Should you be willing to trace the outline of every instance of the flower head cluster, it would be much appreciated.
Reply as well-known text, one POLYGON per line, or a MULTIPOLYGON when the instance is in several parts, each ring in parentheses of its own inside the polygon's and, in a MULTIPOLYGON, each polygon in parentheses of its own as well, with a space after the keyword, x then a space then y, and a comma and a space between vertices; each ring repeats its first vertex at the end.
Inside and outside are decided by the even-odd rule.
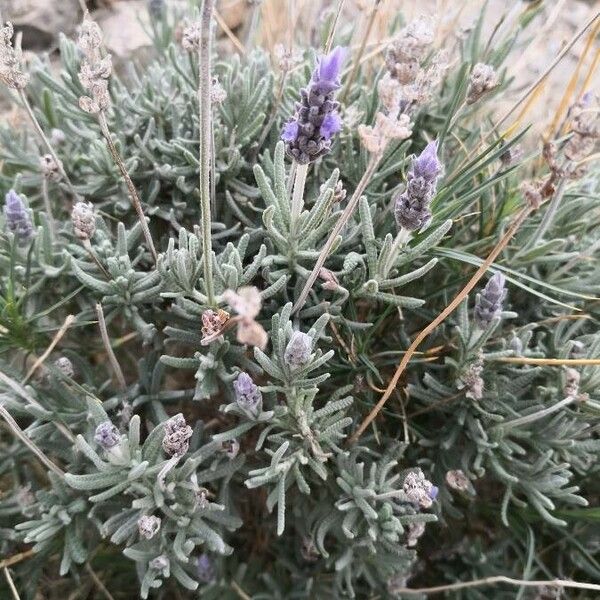
POLYGON ((442 171, 442 166, 437 155, 437 141, 432 141, 425 148, 418 157, 413 160, 411 168, 408 173, 406 187, 404 191, 395 198, 395 216, 398 227, 411 231, 420 229, 427 225, 431 219, 430 204, 435 194, 437 187, 437 181, 442 171))
POLYGON ((13 89, 18 90, 25 88, 29 80, 29 75, 25 73, 21 70, 21 52, 12 47, 13 27, 10 22, 0 28, 0 79, 4 84, 13 89))
POLYGON ((582 160, 588 156, 593 152, 595 145, 600 136, 600 108, 593 103, 594 97, 590 92, 586 92, 570 109, 571 119, 571 128, 572 134, 565 146, 564 153, 568 159, 576 162, 582 160))
POLYGON ((405 478, 403 485, 403 490, 410 502, 423 508, 430 508, 438 493, 438 488, 426 479, 422 469, 417 469, 408 473, 405 478))
POLYGON ((507 291, 505 288, 505 278, 500 272, 496 272, 488 281, 481 293, 477 294, 474 312, 475 323, 482 329, 486 328, 491 324, 494 319, 498 318, 501 314, 503 306, 503 302, 506 297, 507 291))
POLYGON ((112 71, 112 62, 110 53, 103 56, 102 34, 98 24, 86 16, 81 26, 78 39, 78 46, 83 54, 83 58, 79 73, 80 82, 89 95, 80 97, 79 102, 81 109, 89 113, 97 113, 103 111, 109 106, 110 98, 108 91, 108 80, 112 71))
POLYGON ((34 229, 30 214, 22 199, 12 188, 5 196, 5 204, 3 210, 7 228, 13 233, 19 242, 24 243, 28 241, 33 235, 34 229))
POLYGON ((204 345, 208 344, 219 337, 230 320, 230 314, 226 311, 221 309, 214 311, 211 309, 207 309, 202 314, 202 332, 203 336, 202 343, 204 345))
POLYGON ((236 403, 246 414, 253 418, 257 417, 262 409, 262 394, 260 390, 249 375, 241 371, 233 385, 236 403))
POLYGON ((121 437, 117 427, 110 421, 106 421, 99 424, 96 428, 94 436, 94 440, 105 450, 109 450, 119 444, 121 437))
POLYGON ((177 414, 168 420, 165 424, 165 433, 162 444, 163 448, 168 455, 176 457, 181 457, 189 450, 189 439, 192 435, 193 431, 191 427, 187 425, 186 421, 182 414, 177 414))
POLYGON ((54 367, 58 369, 65 377, 72 378, 74 375, 74 368, 72 363, 70 359, 64 356, 60 356, 54 363, 54 367))
POLYGON ((467 91, 466 104, 472 104, 476 102, 485 94, 498 85, 498 78, 494 68, 490 65, 482 63, 477 63, 473 68, 470 77, 469 86, 467 91))
POLYGON ((142 515, 138 520, 137 524, 138 526, 138 530, 141 536, 146 539, 152 539, 160 529, 161 523, 161 519, 153 515, 142 515))
POLYGON ((466 475, 460 468, 456 470, 449 470, 446 474, 445 478, 447 483, 449 487, 455 490, 464 492, 470 490, 470 483, 469 479, 466 475))
POLYGON ((74 232, 77 237, 82 240, 88 240, 92 238, 96 229, 96 219, 92 203, 82 201, 78 201, 73 207, 71 214, 71 218, 74 232))
POLYGON ((294 368, 302 367, 309 362, 312 351, 312 339, 309 335, 299 331, 294 331, 286 347, 284 354, 284 359, 287 365, 294 368))
POLYGON ((307 164, 326 154, 330 151, 333 135, 341 129, 341 119, 337 110, 339 105, 334 99, 334 94, 340 86, 340 73, 346 52, 344 48, 336 47, 332 52, 319 58, 308 87, 301 90, 301 100, 296 105, 296 114, 284 126, 281 137, 286 143, 288 153, 300 164, 307 164))
POLYGON ((194 52, 199 50, 202 33, 202 26, 200 21, 195 21, 185 26, 182 33, 181 42, 183 49, 189 52, 194 52))
POLYGON ((62 164, 55 161, 51 154, 44 154, 40 159, 40 168, 43 176, 50 181, 59 181, 61 177, 62 164))

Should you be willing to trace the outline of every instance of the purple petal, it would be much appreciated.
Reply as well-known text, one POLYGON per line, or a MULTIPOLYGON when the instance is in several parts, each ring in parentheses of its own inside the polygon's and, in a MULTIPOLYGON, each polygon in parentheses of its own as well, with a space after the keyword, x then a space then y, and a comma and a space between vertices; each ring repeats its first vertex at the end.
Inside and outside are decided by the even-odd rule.
POLYGON ((281 135, 281 139, 286 142, 292 142, 296 140, 298 133, 299 126, 297 120, 289 120, 284 126, 281 135))
POLYGON ((313 77, 316 80, 323 80, 331 82, 335 82, 339 80, 342 65, 348 50, 343 47, 337 46, 327 55, 321 55, 318 60, 317 68, 313 77))
POLYGON ((437 149, 438 143, 436 139, 428 144, 418 157, 413 162, 412 169, 415 177, 422 177, 429 181, 434 181, 439 175, 441 173, 442 167, 437 155, 437 149))
POLYGON ((439 492, 439 488, 437 486, 433 485, 430 490, 429 493, 430 498, 434 501, 437 497, 439 492))
POLYGON ((323 120, 320 129, 320 134, 327 140, 331 139, 331 137, 341 129, 342 122, 340 117, 338 113, 334 111, 326 115, 323 120))

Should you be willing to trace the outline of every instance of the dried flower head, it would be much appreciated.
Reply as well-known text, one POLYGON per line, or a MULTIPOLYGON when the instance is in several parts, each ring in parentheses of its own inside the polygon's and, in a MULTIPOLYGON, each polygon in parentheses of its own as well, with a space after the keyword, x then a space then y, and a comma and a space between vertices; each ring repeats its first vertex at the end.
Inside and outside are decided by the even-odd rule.
POLYGON ((494 88, 498 85, 498 78, 493 66, 482 63, 477 63, 473 68, 470 77, 466 100, 466 104, 472 104, 476 102, 485 94, 494 88))
POLYGON ((221 446, 221 450, 231 461, 238 456, 240 449, 240 442, 236 439, 231 440, 227 440, 222 442, 221 446))
POLYGON ((94 436, 94 440, 105 450, 109 450, 119 444, 121 437, 118 430, 111 421, 106 421, 99 424, 96 428, 94 436))
POLYGON ((420 68, 419 63, 424 59, 427 52, 434 40, 434 34, 433 21, 425 17, 421 17, 411 22, 399 32, 387 49, 385 59, 388 72, 403 85, 414 82, 420 68))
POLYGON ((410 502, 423 508, 430 508, 437 495, 438 489, 430 481, 426 479, 421 469, 417 469, 408 473, 405 478, 403 485, 403 490, 410 502))
POLYGON ((169 576, 170 562, 167 556, 163 555, 159 555, 153 559, 148 563, 150 568, 159 572, 165 577, 169 576))
POLYGON ((237 292, 230 290, 226 290, 223 294, 223 298, 232 308, 239 315, 236 317, 237 327, 237 340, 241 343, 246 344, 264 349, 268 341, 268 335, 264 329, 255 319, 259 314, 262 302, 259 290, 255 287, 240 287, 237 292))
POLYGON ((227 93, 221 84, 217 77, 213 77, 212 82, 210 93, 210 99, 212 104, 220 104, 224 102, 227 97, 227 93))
POLYGON ((499 158, 504 168, 509 168, 509 167, 519 163, 522 159, 524 155, 524 151, 520 145, 513 145, 507 149, 501 154, 499 158))
POLYGON ((536 209, 540 207, 544 200, 544 197, 541 190, 543 184, 540 182, 536 182, 526 181, 521 184, 521 191, 527 204, 533 209, 536 209))
POLYGON ((565 372, 565 383, 563 392, 566 397, 577 397, 579 393, 579 385, 581 376, 579 372, 575 369, 568 367, 565 372))
POLYGON ((25 243, 30 240, 34 233, 34 229, 30 214, 24 202, 15 190, 11 189, 5 196, 5 203, 3 210, 6 226, 10 232, 12 232, 20 243, 25 243))
POLYGON ((62 163, 57 164, 53 157, 49 154, 44 154, 40 159, 40 168, 44 177, 49 180, 54 182, 59 181, 61 177, 62 163))
POLYGON ((465 396, 473 400, 481 400, 483 396, 484 386, 484 381, 481 375, 483 371, 483 355, 480 354, 474 362, 470 363, 462 374, 460 378, 459 386, 465 391, 465 396))
POLYGON ((500 317, 503 307, 503 303, 507 294, 505 287, 505 278, 501 272, 496 272, 488 281, 485 287, 476 297, 474 312, 475 323, 482 329, 487 328, 495 319, 500 317))
POLYGON ((21 90, 26 87, 30 76, 21 70, 21 55, 20 51, 12 47, 13 27, 9 21, 6 25, 0 28, 0 80, 10 88, 17 90, 21 90))
POLYGON ((211 309, 207 309, 202 314, 202 333, 203 335, 202 344, 205 345, 215 340, 221 335, 230 319, 230 315, 227 311, 220 309, 214 311, 211 309))
POLYGON ((112 72, 112 62, 110 53, 103 56, 102 35, 99 26, 86 15, 80 29, 78 40, 78 45, 84 56, 79 73, 79 78, 83 87, 88 91, 88 95, 79 98, 80 108, 86 112, 94 114, 107 109, 110 103, 110 96, 108 92, 108 80, 112 72))
POLYGON ((235 399, 238 406, 247 414, 252 418, 256 418, 260 413, 262 409, 262 394, 260 390, 249 375, 244 372, 240 372, 237 378, 233 383, 235 399))
POLYGON ((184 50, 191 52, 199 51, 202 34, 201 21, 196 21, 185 26, 182 33, 181 44, 184 50))
POLYGON ((470 490, 470 482, 468 478, 462 470, 458 469, 456 470, 449 470, 446 474, 446 482, 450 488, 459 491, 464 492, 470 490))
POLYGON ((82 240, 88 240, 93 237, 96 229, 96 219, 93 204, 89 202, 79 201, 73 207, 71 214, 71 218, 75 235, 82 240))
POLYGON ((72 363, 70 359, 64 356, 62 356, 55 360, 54 367, 60 371, 65 377, 72 378, 74 375, 74 368, 72 363))
POLYGON ((359 125, 358 130, 359 136, 364 147, 371 153, 377 155, 381 155, 387 146, 388 142, 392 139, 408 139, 412 134, 412 124, 408 115, 402 113, 397 117, 388 116, 381 112, 376 113, 376 123, 372 126, 368 126, 363 124, 359 125))
POLYGON ((432 141, 425 148, 418 157, 413 160, 411 168, 408 173, 406 187, 404 191, 396 197, 394 211, 398 229, 403 228, 410 231, 414 231, 426 227, 432 217, 430 205, 437 189, 437 181, 442 171, 442 166, 437 156, 437 141, 432 141))
POLYGON ((189 439, 193 433, 192 427, 188 426, 183 415, 179 413, 171 418, 166 422, 164 427, 165 433, 162 444, 164 450, 169 456, 181 457, 189 450, 189 439))
POLYGON ((205 510, 210 504, 209 500, 210 492, 205 488, 198 488, 195 492, 196 506, 201 510, 205 510))
POLYGON ((160 529, 161 523, 161 519, 153 515, 148 516, 143 514, 138 520, 137 525, 140 536, 146 539, 150 540, 157 534, 160 529))
POLYGON ((307 562, 315 562, 320 558, 320 554, 312 538, 304 536, 302 539, 300 547, 300 553, 303 559, 307 562))
POLYGON ((300 164, 307 164, 326 154, 330 151, 332 138, 341 128, 341 119, 337 110, 339 105, 334 99, 334 94, 340 86, 340 72, 346 53, 345 48, 337 47, 327 55, 320 56, 308 87, 300 91, 301 99, 296 105, 296 113, 284 126, 281 137, 285 141, 288 154, 300 164))
POLYGON ((299 331, 294 331, 291 336, 284 353, 284 360, 287 365, 293 368, 301 367, 307 364, 310 359, 312 351, 312 339, 309 335, 299 331))
POLYGON ((216 569, 214 564, 212 560, 207 553, 202 553, 198 558, 196 562, 196 570, 197 576, 199 581, 203 583, 210 583, 216 581, 216 569))
POLYGON ((277 65, 282 72, 287 72, 294 68, 298 64, 302 61, 302 57, 301 53, 282 44, 276 44, 273 49, 276 62, 277 65))
POLYGON ((572 161, 577 162, 581 161, 593 153, 597 141, 600 137, 600 107, 593 102, 594 99, 592 94, 588 92, 581 97, 570 109, 569 113, 571 118, 570 126, 572 133, 564 148, 564 154, 566 158, 572 161))

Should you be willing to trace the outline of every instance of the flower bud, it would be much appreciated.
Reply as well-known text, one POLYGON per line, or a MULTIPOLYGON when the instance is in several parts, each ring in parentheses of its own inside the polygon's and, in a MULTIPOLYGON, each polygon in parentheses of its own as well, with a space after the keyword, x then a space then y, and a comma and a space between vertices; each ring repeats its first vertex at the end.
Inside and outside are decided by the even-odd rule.
POLYGON ((305 366, 309 362, 312 350, 312 338, 308 335, 299 331, 294 331, 286 347, 284 354, 284 359, 287 365, 293 368, 305 366))

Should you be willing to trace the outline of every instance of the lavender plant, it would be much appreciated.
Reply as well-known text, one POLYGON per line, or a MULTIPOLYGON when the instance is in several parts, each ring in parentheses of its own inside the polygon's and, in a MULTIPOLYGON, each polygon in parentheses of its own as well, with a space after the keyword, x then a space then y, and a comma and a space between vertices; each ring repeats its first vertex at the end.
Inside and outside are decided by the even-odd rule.
MULTIPOLYGON (((581 599, 600 582, 597 558, 600 344, 598 326, 599 178, 595 152, 600 131, 598 101, 592 92, 574 97, 562 124, 541 148, 522 120, 502 134, 494 116, 511 74, 506 58, 523 47, 523 31, 540 6, 526 8, 514 28, 494 28, 495 40, 482 39, 483 18, 461 39, 443 38, 432 19, 387 23, 390 44, 368 57, 352 42, 350 22, 322 19, 324 46, 268 52, 260 46, 232 56, 213 44, 213 0, 204 0, 200 13, 149 1, 154 47, 151 59, 115 75, 98 24, 87 14, 76 41, 61 37, 59 73, 43 57, 26 64, 10 23, 0 35, 0 78, 28 126, 0 125, 0 441, 0 536, 1 596, 17 588, 22 598, 58 597, 77 588, 105 598, 400 598, 423 594, 417 589, 491 577, 494 599, 546 597, 534 580, 581 599), (437 324, 422 341, 417 336, 433 321, 437 324)), ((453 597, 482 598, 479 587, 464 586, 453 597)), ((260 13, 255 7, 248 39, 254 40, 260 13)))

